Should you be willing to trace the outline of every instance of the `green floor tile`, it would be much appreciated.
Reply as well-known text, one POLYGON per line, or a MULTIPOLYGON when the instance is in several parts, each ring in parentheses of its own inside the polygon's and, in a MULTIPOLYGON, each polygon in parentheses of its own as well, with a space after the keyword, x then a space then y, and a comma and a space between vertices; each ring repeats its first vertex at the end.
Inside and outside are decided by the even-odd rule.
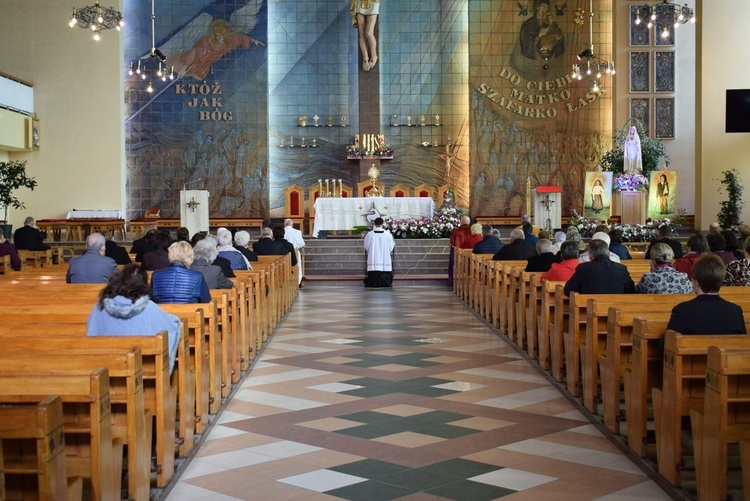
POLYGON ((443 424, 432 424, 422 428, 421 434, 422 433, 432 436, 448 439, 453 439, 481 432, 478 430, 443 424))
POLYGON ((467 480, 460 480, 453 483, 443 485, 427 491, 427 493, 446 498, 455 501, 488 501, 513 494, 517 491, 471 481, 467 480))
POLYGON ((438 388, 422 387, 424 388, 418 388, 406 390, 402 392, 409 394, 423 396, 427 397, 436 398, 457 393, 457 391, 438 388))
POLYGON ((413 469, 392 474, 379 480, 385 483, 395 485, 407 489, 412 489, 418 492, 436 488, 449 483, 456 482, 456 478, 446 475, 441 475, 429 471, 418 469, 413 469))
POLYGON ((370 481, 364 482, 333 490, 324 492, 325 494, 352 501, 389 501, 415 493, 416 491, 376 481, 370 481))
POLYGON ((339 418, 362 423, 371 423, 390 420, 396 419, 398 417, 391 414, 382 413, 373 411, 364 411, 360 412, 336 416, 339 418))
POLYGON ((418 420, 436 424, 445 424, 473 417, 473 416, 462 414, 437 410, 439 411, 432 411, 413 416, 413 418, 418 420))
POLYGON ((435 472, 435 473, 451 475, 463 479, 467 479, 482 474, 498 470, 503 468, 498 466, 469 460, 459 458, 455 458, 430 465, 424 466, 423 469, 435 472))
POLYGON ((340 465, 328 468, 330 470, 369 479, 374 480, 399 472, 411 469, 410 467, 402 466, 387 462, 370 459, 366 459, 361 461, 340 465))

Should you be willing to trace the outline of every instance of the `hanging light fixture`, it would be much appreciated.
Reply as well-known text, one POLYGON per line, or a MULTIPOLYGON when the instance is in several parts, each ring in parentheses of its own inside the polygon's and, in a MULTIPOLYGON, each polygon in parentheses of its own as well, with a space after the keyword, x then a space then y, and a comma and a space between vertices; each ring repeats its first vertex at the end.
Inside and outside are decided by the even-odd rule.
POLYGON ((97 0, 94 6, 89 6, 78 9, 74 8, 71 18, 68 24, 71 28, 77 26, 84 29, 90 28, 93 33, 93 39, 98 42, 101 38, 100 31, 114 28, 119 32, 124 25, 124 19, 122 13, 116 10, 112 7, 106 8, 101 7, 97 0))
POLYGON ((693 9, 689 8, 687 4, 681 6, 664 0, 659 3, 636 6, 636 17, 635 24, 640 25, 645 22, 648 29, 655 28, 663 39, 669 38, 671 34, 670 27, 678 28, 681 24, 692 23, 696 22, 693 9))
POLYGON ((571 78, 575 80, 582 80, 584 76, 592 82, 592 91, 597 93, 601 91, 602 87, 602 77, 606 75, 614 75, 616 72, 614 62, 606 60, 596 56, 593 43, 593 0, 590 0, 589 21, 589 38, 590 46, 586 49, 577 55, 577 62, 573 65, 573 69, 571 73, 571 78))
POLYGON ((152 46, 147 59, 140 59, 131 63, 128 72, 128 76, 138 75, 141 80, 148 80, 148 85, 145 90, 150 93, 154 92, 153 81, 160 80, 165 82, 168 80, 174 80, 174 67, 170 67, 166 63, 167 58, 160 50, 155 47, 155 2, 152 0, 151 5, 151 22, 152 46))

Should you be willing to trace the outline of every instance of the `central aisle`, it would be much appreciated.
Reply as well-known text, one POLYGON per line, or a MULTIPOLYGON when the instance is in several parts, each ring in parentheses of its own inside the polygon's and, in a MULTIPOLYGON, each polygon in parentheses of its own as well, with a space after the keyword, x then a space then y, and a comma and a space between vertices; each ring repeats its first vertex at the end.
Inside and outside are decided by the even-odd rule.
POLYGON ((441 500, 591 500, 670 499, 599 432, 545 378, 462 304, 447 287, 403 287, 390 290, 368 290, 358 286, 312 286, 302 290, 286 318, 167 499, 171 501, 196 500, 386 500, 402 498, 414 501, 441 500))

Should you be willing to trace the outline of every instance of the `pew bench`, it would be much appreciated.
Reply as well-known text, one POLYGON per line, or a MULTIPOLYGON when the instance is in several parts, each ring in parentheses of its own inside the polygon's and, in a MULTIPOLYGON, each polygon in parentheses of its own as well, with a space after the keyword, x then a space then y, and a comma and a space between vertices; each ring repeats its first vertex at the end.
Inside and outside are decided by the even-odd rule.
POLYGON ((53 501, 82 498, 82 480, 79 476, 68 480, 63 432, 63 401, 57 396, 48 396, 36 404, 0 405, 0 440, 10 454, 3 455, 3 450, 0 446, 0 499, 37 499, 41 501, 53 501), (30 483, 22 479, 32 474, 36 480, 34 491, 29 493, 25 487, 30 483))

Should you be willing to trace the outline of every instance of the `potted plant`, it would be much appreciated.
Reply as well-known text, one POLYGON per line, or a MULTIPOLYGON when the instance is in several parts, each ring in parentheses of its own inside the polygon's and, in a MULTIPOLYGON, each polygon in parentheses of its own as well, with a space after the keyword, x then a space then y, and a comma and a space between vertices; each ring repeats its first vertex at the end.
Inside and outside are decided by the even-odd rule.
POLYGON ((739 172, 735 169, 722 172, 723 176, 720 181, 722 187, 717 191, 721 192, 723 187, 727 195, 727 199, 720 202, 721 208, 717 216, 718 222, 723 229, 736 229, 741 223, 741 211, 744 205, 742 198, 743 187, 739 179, 739 172))
POLYGON ((15 209, 25 208, 25 206, 14 194, 15 190, 24 187, 33 190, 37 185, 37 181, 33 178, 28 176, 26 172, 26 161, 10 161, 8 162, 0 162, 0 204, 4 209, 4 220, 3 231, 6 238, 10 238, 12 227, 8 222, 8 209, 11 207, 15 209))

